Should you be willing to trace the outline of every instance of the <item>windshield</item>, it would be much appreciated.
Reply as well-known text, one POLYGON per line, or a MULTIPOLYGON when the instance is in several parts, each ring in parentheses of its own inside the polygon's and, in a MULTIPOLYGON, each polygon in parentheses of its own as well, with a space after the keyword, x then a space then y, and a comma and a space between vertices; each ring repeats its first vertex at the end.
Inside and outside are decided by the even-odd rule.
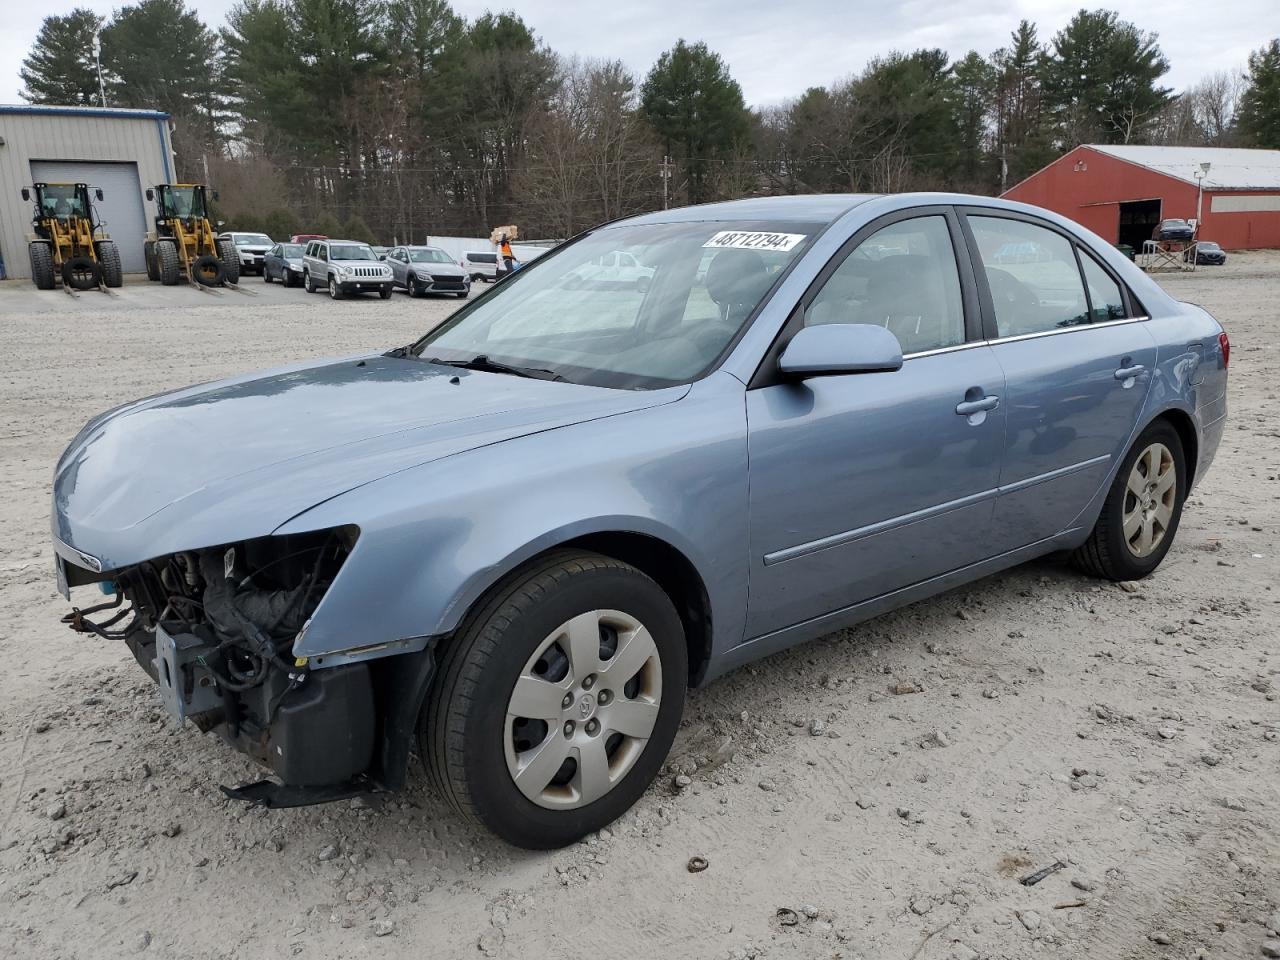
POLYGON ((301 244, 282 244, 280 247, 280 256, 287 258, 300 258, 303 254, 304 246, 301 244))
POLYGON ((361 244, 332 244, 329 249, 330 259, 337 260, 377 261, 377 256, 369 246, 361 244))
POLYGON ((1213 251, 1219 250, 1220 248, 1218 243, 1210 241, 1200 241, 1198 245, 1201 249, 1213 251))
POLYGON ((549 370, 570 381, 605 386, 646 389, 693 381, 712 367, 787 266, 799 256, 822 227, 812 223, 746 222, 698 222, 625 225, 602 228, 522 269, 414 345, 412 353, 425 359, 469 360, 479 356, 511 366, 549 370))
POLYGON ((47 184, 41 190, 42 216, 62 218, 71 217, 82 218, 86 216, 82 197, 74 184, 47 184))
POLYGON ((204 219, 206 215, 203 191, 196 187, 182 187, 168 186, 162 190, 161 196, 162 200, 161 215, 167 217, 204 219))
POLYGON ((263 234, 236 234, 233 239, 236 246, 257 245, 269 246, 271 242, 270 238, 263 234))
POLYGON ((422 263, 452 263, 451 259, 444 251, 434 248, 409 249, 410 258, 413 262, 422 263))

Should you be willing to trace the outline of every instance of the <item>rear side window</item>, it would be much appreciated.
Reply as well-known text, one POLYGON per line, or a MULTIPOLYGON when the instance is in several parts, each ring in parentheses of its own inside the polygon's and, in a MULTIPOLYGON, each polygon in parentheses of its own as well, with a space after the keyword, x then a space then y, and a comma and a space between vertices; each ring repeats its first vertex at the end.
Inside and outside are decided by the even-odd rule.
POLYGON ((1091 322, 1101 322, 1126 318, 1128 314, 1120 287, 1102 267, 1081 249, 1080 258, 1091 304, 1091 322))
POLYGON ((1072 245, 1063 235, 1031 223, 995 217, 971 216, 969 222, 978 246, 982 265, 990 289, 999 337, 1006 337, 1042 333, 1089 323, 1089 312, 1083 283, 1072 245))
POLYGON ((897 337, 905 355, 962 344, 965 337, 961 287, 950 233, 944 216, 932 215, 892 223, 861 242, 831 275, 805 311, 805 324, 856 323, 884 326, 897 337))

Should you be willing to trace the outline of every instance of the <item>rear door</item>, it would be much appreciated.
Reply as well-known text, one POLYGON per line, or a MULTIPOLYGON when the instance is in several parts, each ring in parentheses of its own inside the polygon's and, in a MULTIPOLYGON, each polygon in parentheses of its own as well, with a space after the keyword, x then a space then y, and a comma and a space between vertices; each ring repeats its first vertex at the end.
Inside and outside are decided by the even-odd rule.
POLYGON ((1118 280, 1067 233, 1036 217, 971 207, 965 217, 983 303, 985 329, 1006 382, 1006 443, 992 533, 1004 550, 1043 540, 1072 527, 1104 483, 1134 435, 1155 367, 1157 347, 1144 318, 1137 316, 1133 301, 1118 280))
POLYGON ((777 358, 771 353, 747 393, 751 566, 747 637, 756 638, 890 592, 985 558, 1004 442, 1003 374, 989 347, 982 342, 978 303, 957 218, 945 207, 930 207, 890 216, 863 229, 828 266, 793 317, 779 344, 803 324, 872 323, 888 327, 901 342, 906 360, 899 371, 816 377, 800 382, 778 381, 771 373, 777 358))

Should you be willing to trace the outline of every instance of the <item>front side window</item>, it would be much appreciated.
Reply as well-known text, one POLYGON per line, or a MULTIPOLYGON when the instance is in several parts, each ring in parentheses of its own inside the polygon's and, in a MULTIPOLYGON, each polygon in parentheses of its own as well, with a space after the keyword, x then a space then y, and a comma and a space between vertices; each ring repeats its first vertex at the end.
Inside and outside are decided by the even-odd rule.
POLYGON ((810 222, 697 222, 620 225, 602 228, 526 266, 414 345, 414 355, 456 362, 482 357, 509 365, 548 371, 567 380, 603 386, 648 389, 696 380, 713 366, 790 263, 802 254, 822 226, 810 222), (624 282, 582 283, 583 274, 620 258, 632 257, 637 267, 624 282))
POLYGON ((1081 251, 1080 259, 1089 294, 1092 322, 1102 322, 1124 318, 1128 316, 1121 289, 1114 279, 1089 255, 1081 251))
POLYGON ((990 290, 999 337, 1008 337, 1048 332, 1089 323, 1090 319, 1084 287, 1071 242, 1056 232, 1027 222, 988 216, 970 216, 969 220, 979 251, 982 265, 990 290))
POLYGON ((932 215, 896 222, 876 232, 856 246, 832 274, 805 311, 804 324, 856 323, 883 326, 897 337, 905 355, 958 345, 965 341, 963 303, 954 249, 945 217, 932 215))

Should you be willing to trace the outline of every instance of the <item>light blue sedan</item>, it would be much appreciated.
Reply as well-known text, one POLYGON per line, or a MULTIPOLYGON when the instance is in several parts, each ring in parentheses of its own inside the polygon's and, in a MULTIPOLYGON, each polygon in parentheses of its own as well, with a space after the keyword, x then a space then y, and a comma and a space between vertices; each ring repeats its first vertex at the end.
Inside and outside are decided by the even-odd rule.
POLYGON ((297 805, 403 786, 414 737, 438 788, 461 813, 524 847, 559 847, 609 823, 635 802, 660 768, 677 730, 687 690, 770 653, 1051 552, 1068 551, 1089 574, 1124 581, 1152 574, 1173 544, 1186 495, 1208 469, 1224 429, 1229 339, 1204 309, 1175 301, 1108 244, 1070 221, 1035 208, 973 196, 925 195, 762 198, 655 213, 588 231, 475 299, 413 345, 249 375, 133 402, 90 421, 56 466, 52 524, 61 588, 99 583, 109 599, 67 616, 72 627, 123 640, 157 683, 167 711, 257 757, 276 777, 224 790, 269 807, 297 805), (620 254, 652 272, 646 285, 565 285, 585 265, 620 254))

